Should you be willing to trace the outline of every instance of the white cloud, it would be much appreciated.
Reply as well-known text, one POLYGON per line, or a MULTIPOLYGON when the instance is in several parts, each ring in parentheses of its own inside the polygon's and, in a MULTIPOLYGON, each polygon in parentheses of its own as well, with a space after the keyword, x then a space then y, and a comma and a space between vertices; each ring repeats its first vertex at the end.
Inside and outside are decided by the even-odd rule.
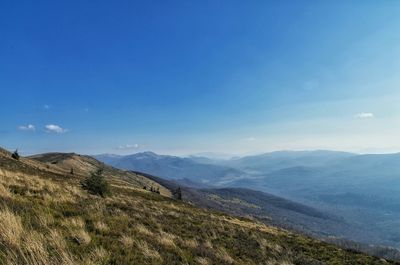
POLYGON ((256 138, 252 137, 247 137, 249 138, 244 138, 243 141, 249 142, 256 141, 256 138))
POLYGON ((26 131, 35 131, 35 129, 36 129, 34 125, 30 124, 26 125, 22 125, 18 127, 19 130, 26 131))
POLYGON ((45 110, 49 110, 50 109, 50 105, 45 104, 43 107, 45 110))
POLYGON ((139 145, 137 144, 132 144, 134 145, 130 144, 125 144, 127 145, 122 145, 117 147, 117 149, 122 150, 137 149, 139 148, 139 145))
POLYGON ((61 127, 57 125, 51 124, 45 126, 45 131, 49 133, 64 133, 68 131, 68 130, 61 127))
POLYGON ((373 118, 375 117, 373 113, 367 112, 361 112, 363 113, 359 113, 355 115, 355 118, 362 119, 368 119, 373 118))

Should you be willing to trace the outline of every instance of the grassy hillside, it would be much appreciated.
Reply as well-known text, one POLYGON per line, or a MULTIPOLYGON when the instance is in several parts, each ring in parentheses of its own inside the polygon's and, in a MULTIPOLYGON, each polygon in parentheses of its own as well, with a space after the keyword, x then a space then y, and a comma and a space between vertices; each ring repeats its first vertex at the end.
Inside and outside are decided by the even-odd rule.
POLYGON ((320 236, 321 235, 329 236, 333 235, 337 228, 347 226, 355 232, 362 232, 354 227, 349 226, 339 217, 323 212, 311 207, 270 194, 254 190, 239 188, 196 188, 188 187, 180 181, 167 180, 144 173, 136 172, 145 176, 163 185, 171 190, 175 190, 180 186, 184 200, 201 207, 220 211, 237 216, 252 216, 268 224, 272 224, 287 229, 299 231, 309 234, 320 236))
MULTIPOLYGON (((331 245, 246 219, 238 218, 197 208, 189 204, 147 191, 134 181, 120 180, 124 185, 118 185, 118 176, 107 176, 111 183, 112 196, 104 198, 92 195, 81 189, 79 182, 85 173, 70 175, 65 172, 61 174, 63 167, 53 168, 44 163, 25 158, 20 161, 9 158, 7 153, 0 153, 0 264, 386 264, 391 263, 359 253, 343 250, 331 245)), ((137 181, 143 180, 151 181, 139 175, 137 181)))
POLYGON ((158 188, 161 194, 167 196, 171 196, 169 190, 142 175, 117 169, 107 165, 89 156, 86 156, 73 153, 48 153, 32 156, 28 161, 40 162, 45 164, 47 170, 50 169, 54 170, 68 176, 71 176, 71 168, 73 171, 73 176, 80 178, 87 176, 92 172, 100 168, 104 169, 104 175, 111 181, 114 186, 118 185, 123 186, 128 184, 138 188, 142 188, 145 186, 149 188, 151 187, 158 188))
POLYGON ((368 235, 369 231, 362 229, 355 223, 346 222, 344 219, 309 206, 266 193, 242 188, 196 188, 188 187, 181 181, 166 180, 158 177, 143 173, 136 172, 156 181, 171 190, 175 190, 179 187, 181 188, 183 200, 187 201, 199 207, 220 211, 231 215, 245 217, 254 218, 266 224, 275 226, 299 233, 303 233, 327 242, 332 243, 344 248, 357 250, 371 255, 393 260, 400 260, 400 251, 394 248, 380 245, 375 245, 362 243, 346 239, 346 235, 368 235))

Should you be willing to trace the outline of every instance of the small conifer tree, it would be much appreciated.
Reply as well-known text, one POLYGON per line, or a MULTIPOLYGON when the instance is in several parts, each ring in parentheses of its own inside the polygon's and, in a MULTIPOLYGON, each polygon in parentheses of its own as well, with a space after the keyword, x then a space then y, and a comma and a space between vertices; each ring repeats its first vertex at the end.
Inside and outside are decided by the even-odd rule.
POLYGON ((18 152, 18 150, 17 148, 11 156, 13 156, 11 157, 17 160, 21 159, 20 158, 20 156, 18 152))
POLYGON ((178 187, 173 194, 175 199, 180 200, 182 200, 182 192, 180 187, 178 187))
POLYGON ((101 195, 99 196, 104 197, 110 193, 109 188, 108 182, 106 180, 103 175, 103 169, 100 169, 95 172, 92 173, 89 177, 82 181, 82 187, 87 190, 91 193, 97 195, 101 195))

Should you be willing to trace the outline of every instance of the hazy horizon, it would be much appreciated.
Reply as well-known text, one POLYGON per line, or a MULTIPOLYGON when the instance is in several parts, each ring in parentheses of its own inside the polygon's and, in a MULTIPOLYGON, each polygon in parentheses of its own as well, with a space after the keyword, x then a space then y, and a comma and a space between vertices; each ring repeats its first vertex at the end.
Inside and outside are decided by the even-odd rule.
MULTIPOLYGON (((107 155, 126 156, 144 153, 155 153, 156 155, 175 156, 184 158, 188 157, 203 157, 213 159, 219 159, 224 160, 249 156, 254 156, 273 153, 286 152, 339 152, 348 153, 356 155, 382 155, 399 154, 400 151, 388 152, 356 152, 339 150, 325 149, 289 149, 271 150, 255 152, 236 153, 208 152, 181 153, 165 152, 161 151, 147 150, 146 149, 129 151, 125 150, 121 151, 117 149, 113 151, 109 152, 97 153, 92 153, 84 152, 80 153, 73 150, 69 150, 65 151, 61 150, 46 150, 45 152, 27 153, 18 149, 18 151, 21 155, 28 156, 36 155, 46 153, 75 153, 83 155, 96 156, 103 155, 107 155)), ((9 151, 14 151, 14 149, 9 149, 4 146, 0 146, 1 147, 5 148, 9 151)))

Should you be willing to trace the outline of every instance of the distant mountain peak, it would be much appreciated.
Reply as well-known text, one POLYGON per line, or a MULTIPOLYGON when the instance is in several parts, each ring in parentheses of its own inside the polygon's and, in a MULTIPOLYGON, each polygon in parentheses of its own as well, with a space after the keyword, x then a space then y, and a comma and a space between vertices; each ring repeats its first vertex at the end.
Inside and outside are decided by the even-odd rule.
POLYGON ((160 156, 154 152, 150 151, 145 151, 137 154, 144 154, 152 156, 160 156))
POLYGON ((160 155, 159 155, 151 151, 144 151, 146 152, 141 152, 130 155, 127 157, 135 157, 137 159, 154 158, 158 158, 162 156, 160 155))

